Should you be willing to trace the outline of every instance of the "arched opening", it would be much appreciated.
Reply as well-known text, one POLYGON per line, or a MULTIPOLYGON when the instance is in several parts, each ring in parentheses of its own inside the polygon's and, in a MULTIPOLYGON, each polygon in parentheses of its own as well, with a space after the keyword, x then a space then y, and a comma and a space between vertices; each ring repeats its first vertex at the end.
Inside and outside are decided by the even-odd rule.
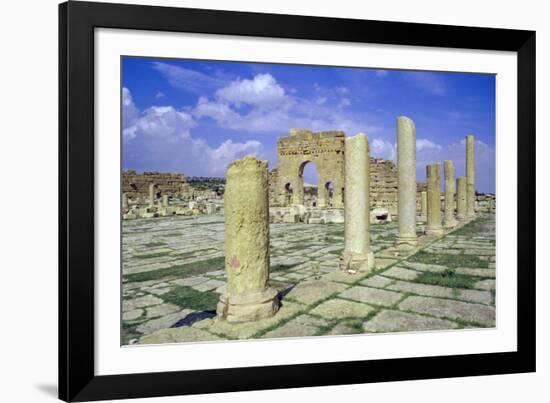
POLYGON ((334 186, 333 182, 329 181, 325 183, 326 201, 327 206, 332 207, 333 207, 334 203, 333 204, 334 198, 334 186))
POLYGON ((317 207, 318 193, 318 175, 317 170, 314 163, 310 161, 306 161, 300 165, 299 176, 299 181, 302 186, 303 190, 303 204, 307 206, 313 207, 317 207))

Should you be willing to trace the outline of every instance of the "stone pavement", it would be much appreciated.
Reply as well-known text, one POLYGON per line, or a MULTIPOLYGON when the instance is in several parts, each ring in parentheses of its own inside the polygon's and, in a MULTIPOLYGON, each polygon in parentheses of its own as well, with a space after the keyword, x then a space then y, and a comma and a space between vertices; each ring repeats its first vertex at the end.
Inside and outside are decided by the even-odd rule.
MULTIPOLYGON (((344 243, 344 224, 270 224, 271 266, 270 284, 280 292, 282 305, 275 317, 251 323, 231 324, 214 318, 216 304, 225 285, 223 215, 132 220, 123 222, 122 344, 153 343, 331 335, 382 332, 413 331, 495 327, 495 215, 487 213, 461 227, 439 236, 419 236, 419 248, 406 252, 393 248, 396 231, 396 223, 371 225, 371 247, 375 253, 376 270, 368 274, 349 275, 338 270, 344 243)), ((423 234, 424 225, 417 225, 417 234, 423 234)))

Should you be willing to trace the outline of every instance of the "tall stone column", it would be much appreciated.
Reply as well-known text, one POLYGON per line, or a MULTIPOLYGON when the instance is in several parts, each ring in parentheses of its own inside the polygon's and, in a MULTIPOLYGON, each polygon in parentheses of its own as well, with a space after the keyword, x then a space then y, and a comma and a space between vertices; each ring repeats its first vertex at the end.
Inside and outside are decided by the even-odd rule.
POLYGON ((457 180, 457 219, 462 222, 467 220, 467 194, 466 177, 458 177, 457 180))
POLYGON ((421 201, 420 199, 421 205, 421 221, 426 221, 427 217, 427 193, 426 191, 422 191, 421 194, 421 201))
POLYGON ((122 196, 122 207, 123 211, 126 210, 128 210, 129 207, 128 202, 128 197, 126 193, 123 193, 122 196))
POLYGON ((443 233, 443 230, 441 222, 441 197, 440 166, 438 162, 427 166, 427 220, 425 232, 428 235, 437 235, 443 233))
POLYGON ((303 177, 297 177, 297 179, 292 183, 293 189, 293 197, 292 204, 299 205, 303 205, 304 203, 304 182, 303 177))
POLYGON ((163 195, 162 198, 162 203, 163 207, 168 207, 169 205, 168 199, 168 195, 163 195))
POLYGON ((466 138, 466 169, 467 203, 467 216, 472 219, 475 215, 475 170, 474 147, 474 136, 469 134, 466 138))
POLYGON ((454 164, 452 160, 445 160, 444 163, 445 191, 445 198, 444 221, 444 228, 452 228, 456 226, 457 222, 454 216, 455 206, 455 195, 456 191, 455 186, 455 171, 454 164))
POLYGON ((267 162, 258 160, 251 156, 230 163, 227 172, 224 200, 225 222, 225 263, 227 274, 227 292, 221 296, 217 308, 218 316, 230 322, 247 322, 269 317, 275 314, 279 307, 276 290, 268 287, 269 271, 269 219, 268 196, 268 177, 267 162))
POLYGON ((361 133, 345 139, 345 200, 344 204, 345 228, 345 238, 344 259, 349 261, 349 267, 356 271, 368 271, 374 266, 374 256, 370 248, 370 234, 369 230, 370 222, 369 188, 370 178, 369 172, 370 168, 368 137, 361 133))
POLYGON ((155 185, 152 182, 149 186, 149 206, 152 207, 154 206, 154 201, 155 197, 154 190, 155 185))
POLYGON ((416 195, 417 191, 416 178, 416 132, 414 122, 410 119, 404 116, 397 117, 397 158, 398 180, 398 231, 395 243, 398 248, 403 249, 410 249, 415 247, 418 243, 416 232, 416 195))

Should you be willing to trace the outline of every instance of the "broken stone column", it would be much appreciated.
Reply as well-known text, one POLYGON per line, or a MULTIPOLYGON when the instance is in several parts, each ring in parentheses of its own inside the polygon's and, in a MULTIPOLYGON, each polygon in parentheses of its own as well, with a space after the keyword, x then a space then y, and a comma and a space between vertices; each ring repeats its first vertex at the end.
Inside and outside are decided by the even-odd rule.
POLYGON ((466 138, 466 179, 467 201, 467 216, 472 219, 475 215, 475 201, 476 197, 475 192, 475 171, 474 148, 474 136, 469 134, 466 138))
POLYGON ((427 193, 426 191, 422 191, 421 194, 421 201, 420 199, 421 205, 421 221, 426 221, 427 217, 427 193))
POLYGON ((163 207, 168 207, 169 205, 168 199, 168 195, 163 195, 162 198, 162 203, 163 207))
POLYGON ((397 117, 397 158, 398 180, 398 231, 395 243, 398 248, 403 249, 410 249, 415 247, 418 243, 416 232, 416 195, 417 191, 416 184, 416 134, 414 122, 410 119, 404 116, 397 117))
POLYGON ((374 266, 374 256, 370 248, 370 234, 369 230, 370 212, 369 199, 370 165, 368 137, 361 133, 345 139, 345 202, 344 206, 345 222, 345 239, 344 258, 345 264, 343 269, 349 271, 368 271, 374 266))
POLYGON ((425 232, 428 235, 437 235, 443 233, 443 230, 441 222, 441 197, 440 166, 438 162, 427 166, 427 220, 425 232))
POLYGON ((456 226, 457 222, 454 216, 455 206, 455 195, 456 191, 455 186, 455 172, 454 165, 452 160, 445 160, 444 163, 445 189, 445 198, 444 221, 444 228, 452 228, 456 226))
POLYGON ((154 190, 155 185, 152 182, 149 186, 149 206, 152 207, 154 206, 154 201, 155 197, 154 190))
POLYGON ((218 316, 230 322, 244 322, 257 320, 269 317, 275 314, 279 307, 277 291, 268 287, 269 271, 269 219, 268 196, 268 177, 267 162, 258 160, 251 156, 230 163, 227 172, 224 202, 225 218, 225 263, 227 275, 227 288, 225 293, 221 295, 217 308, 218 316))
POLYGON ((458 177, 457 180, 457 219, 462 222, 467 220, 467 194, 466 177, 458 177))
POLYGON ((128 197, 126 193, 123 193, 122 196, 122 208, 124 211, 129 209, 128 201, 128 197))

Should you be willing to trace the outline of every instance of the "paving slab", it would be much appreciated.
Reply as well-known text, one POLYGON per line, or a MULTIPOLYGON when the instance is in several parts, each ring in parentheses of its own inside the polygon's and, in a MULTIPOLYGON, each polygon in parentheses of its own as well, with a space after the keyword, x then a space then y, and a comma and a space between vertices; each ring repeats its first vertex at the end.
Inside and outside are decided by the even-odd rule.
POLYGON ((357 318, 365 317, 374 310, 371 306, 361 303, 335 298, 322 303, 310 311, 311 314, 315 314, 327 319, 357 318))
POLYGON ((392 283, 394 280, 378 275, 374 275, 374 276, 364 279, 358 284, 362 285, 379 288, 383 288, 392 283))
POLYGON ((361 286, 355 286, 338 294, 339 297, 344 298, 375 305, 388 306, 394 305, 397 302, 403 297, 403 294, 396 292, 374 288, 361 286))
POLYGON ((206 331, 192 327, 181 327, 177 328, 160 329, 149 335, 141 337, 138 342, 140 344, 159 344, 172 343, 195 342, 199 342, 223 340, 219 337, 212 334, 206 331))
POLYGON ((456 323, 446 320, 428 317, 425 316, 392 310, 382 310, 373 318, 363 324, 363 330, 366 332, 380 332, 384 333, 389 332, 416 331, 436 330, 445 329, 452 329, 458 326, 456 323))
POLYGON ((398 266, 394 266, 380 274, 383 276, 405 280, 413 280, 417 278, 420 272, 413 270, 408 269, 398 266))
POLYGON ((432 315, 439 317, 449 318, 453 320, 459 320, 476 323, 484 327, 495 327, 495 311, 494 307, 473 303, 469 303, 458 301, 454 301, 446 299, 433 298, 418 296, 410 296, 399 304, 399 309, 432 315))
POLYGON ((285 297, 285 299, 293 300, 303 304, 309 305, 313 304, 334 294, 344 290, 347 286, 345 284, 322 280, 312 280, 298 283, 285 297))

